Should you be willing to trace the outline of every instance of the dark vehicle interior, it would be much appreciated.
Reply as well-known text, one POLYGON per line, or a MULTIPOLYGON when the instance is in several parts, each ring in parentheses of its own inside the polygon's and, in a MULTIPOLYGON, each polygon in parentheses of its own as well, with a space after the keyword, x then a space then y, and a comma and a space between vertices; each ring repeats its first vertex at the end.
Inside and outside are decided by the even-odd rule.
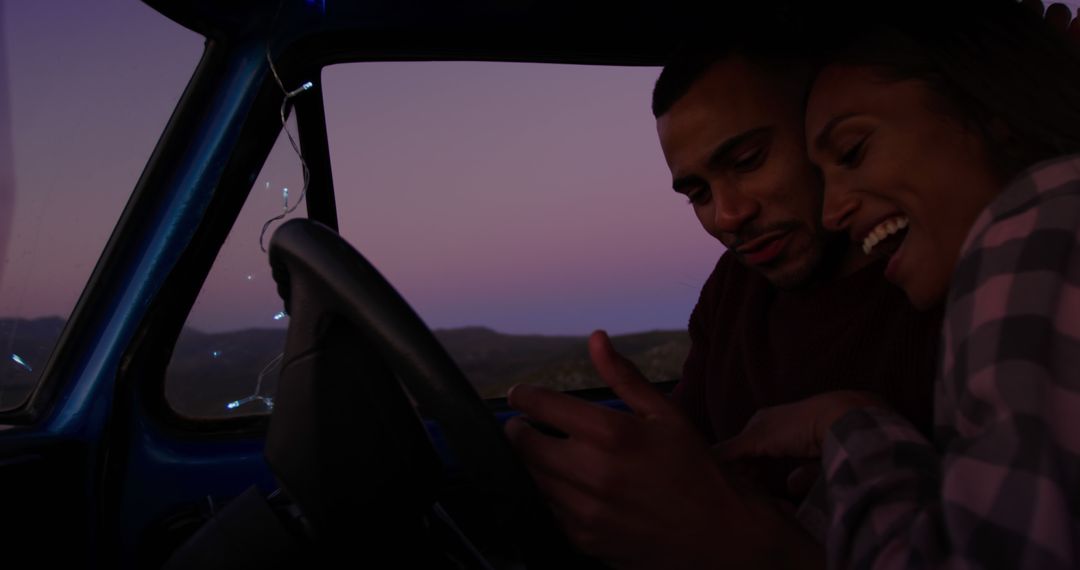
MULTIPOLYGON (((21 490, 5 499, 2 537, 37 553, 36 564, 113 568, 158 568, 180 552, 172 567, 260 566, 340 559, 377 566, 542 568, 586 565, 561 538, 532 484, 503 437, 498 420, 507 417, 505 402, 481 400, 428 329, 391 285, 339 236, 320 75, 329 64, 363 61, 512 61, 630 66, 659 65, 678 39, 679 6, 673 3, 467 0, 463 2, 294 0, 146 0, 155 11, 206 38, 205 51, 142 175, 33 393, 25 404, 0 416, 0 423, 11 426, 0 439, 0 488, 21 490), (305 168, 307 219, 288 222, 275 233, 270 248, 278 289, 291 320, 274 413, 200 422, 179 415, 166 403, 163 386, 170 355, 196 297, 281 129, 283 109, 294 114, 305 168), (256 521, 236 523, 258 541, 229 535, 227 512, 256 521), (260 527, 259 520, 280 522, 281 528, 260 527)), ((597 401, 611 400, 611 392, 600 388, 578 394, 597 401)))
MULTIPOLYGON (((202 42, 201 55, 131 192, 124 186, 125 205, 67 319, 33 319, 20 310, 0 315, 0 342, 7 341, 0 376, 0 535, 6 564, 21 559, 40 567, 139 568, 280 568, 338 566, 448 568, 597 568, 572 548, 503 434, 502 423, 515 414, 503 396, 513 376, 483 392, 449 345, 371 252, 375 244, 346 238, 344 202, 361 192, 337 178, 343 161, 332 162, 331 141, 339 120, 329 113, 327 79, 337 64, 492 62, 626 68, 658 67, 693 28, 693 3, 648 1, 494 0, 142 0, 154 16, 202 42), (279 147, 302 173, 301 198, 274 189, 274 216, 262 226, 257 260, 276 293, 272 308, 259 306, 260 319, 289 326, 198 332, 190 320, 257 187, 272 188, 263 173, 279 147), (263 343, 246 353, 240 384, 229 384, 178 358, 189 353, 222 366, 233 362, 213 343, 241 332, 263 343), (35 325, 51 329, 52 340, 19 343, 14 330, 35 325), (182 386, 176 376, 197 380, 182 386)), ((605 406, 626 409, 608 388, 570 384, 558 388, 605 406)), ((10 125, 8 93, 0 101, 0 177, 8 176, 10 125)), ((412 189, 390 183, 363 190, 373 193, 408 194, 412 189)), ((3 223, 20 216, 0 210, 0 255, 7 256, 3 223)), ((105 93, 131 107, 141 93, 105 93)), ((64 106, 88 94, 64 88, 64 106)), ((666 371, 659 387, 669 390, 677 379, 666 371)), ((245 269, 236 279, 252 281, 256 271, 245 269)), ((0 67, 7 84, 22 79, 0 67)), ((454 262, 433 269, 434 281, 454 262)), ((540 339, 554 347, 567 339, 540 339)), ((497 379, 505 368, 484 371, 497 379)), ((0 270, 13 273, 2 256, 0 270)))

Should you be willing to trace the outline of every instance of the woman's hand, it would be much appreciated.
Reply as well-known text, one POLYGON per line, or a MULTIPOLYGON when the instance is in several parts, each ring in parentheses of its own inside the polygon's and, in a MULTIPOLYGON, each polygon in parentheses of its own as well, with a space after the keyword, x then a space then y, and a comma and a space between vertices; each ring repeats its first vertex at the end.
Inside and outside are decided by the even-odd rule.
POLYGON ((731 460, 756 457, 780 457, 815 458, 820 456, 825 436, 834 422, 851 410, 866 407, 884 407, 882 401, 871 393, 854 391, 836 391, 819 395, 794 403, 758 410, 740 434, 714 446, 714 453, 721 460, 731 460))

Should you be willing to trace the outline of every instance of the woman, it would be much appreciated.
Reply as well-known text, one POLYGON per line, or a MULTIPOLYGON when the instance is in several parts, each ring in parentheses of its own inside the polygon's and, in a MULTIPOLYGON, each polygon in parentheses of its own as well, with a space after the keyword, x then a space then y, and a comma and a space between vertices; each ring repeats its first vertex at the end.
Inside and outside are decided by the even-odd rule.
POLYGON ((981 3, 977 11, 942 13, 931 30, 896 15, 843 49, 819 74, 807 103, 807 147, 827 182, 824 224, 861 242, 865 251, 890 254, 886 276, 902 288, 917 307, 947 302, 935 411, 938 432, 933 444, 868 394, 834 393, 759 413, 741 435, 722 446, 726 456, 821 456, 831 511, 827 548, 831 567, 981 567, 1070 568, 1080 566, 1080 153, 1080 55, 1012 2, 981 3))

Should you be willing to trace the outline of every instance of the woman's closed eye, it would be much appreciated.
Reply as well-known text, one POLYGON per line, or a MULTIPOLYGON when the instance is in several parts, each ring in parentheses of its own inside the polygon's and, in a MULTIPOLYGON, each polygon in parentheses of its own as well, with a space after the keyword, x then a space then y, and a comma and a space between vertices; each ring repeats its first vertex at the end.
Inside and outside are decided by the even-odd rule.
POLYGON ((841 152, 837 160, 837 164, 849 169, 857 167, 861 161, 863 156, 866 143, 868 137, 863 137, 841 152))

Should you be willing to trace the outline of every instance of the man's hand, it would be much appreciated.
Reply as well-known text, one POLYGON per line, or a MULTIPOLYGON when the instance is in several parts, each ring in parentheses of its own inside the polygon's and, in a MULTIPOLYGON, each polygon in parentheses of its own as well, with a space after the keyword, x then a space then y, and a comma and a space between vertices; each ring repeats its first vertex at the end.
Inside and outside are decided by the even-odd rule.
POLYGON ((589 339, 590 355, 601 377, 634 412, 630 414, 602 407, 550 390, 523 385, 512 388, 508 402, 534 422, 540 422, 567 435, 563 438, 543 434, 520 417, 509 421, 505 432, 526 463, 571 540, 585 552, 621 568, 703 568, 725 565, 762 564, 762 556, 797 553, 807 561, 821 560, 821 552, 793 522, 784 518, 763 498, 737 492, 716 463, 706 443, 676 407, 649 384, 632 363, 616 353, 605 333, 595 332, 589 339))

